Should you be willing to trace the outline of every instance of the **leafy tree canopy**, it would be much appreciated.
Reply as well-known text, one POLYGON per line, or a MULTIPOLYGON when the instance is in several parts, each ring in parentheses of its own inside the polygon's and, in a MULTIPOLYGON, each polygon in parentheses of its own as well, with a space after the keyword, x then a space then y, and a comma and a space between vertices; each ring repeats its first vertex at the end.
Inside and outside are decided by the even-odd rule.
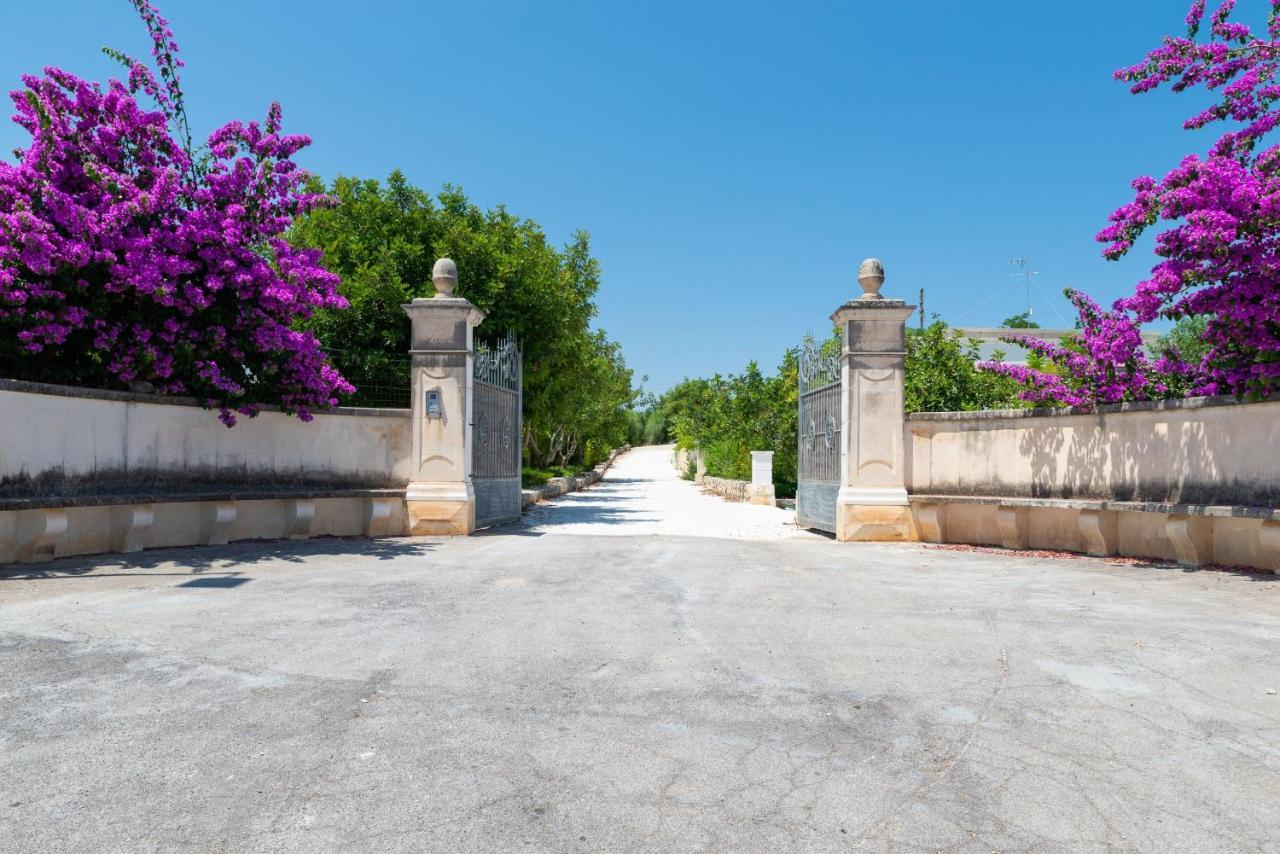
POLYGON ((964 411, 1010 407, 1018 404, 1019 383, 1006 377, 978 369, 977 364, 980 358, 979 341, 965 337, 942 321, 936 320, 922 330, 908 329, 906 341, 905 376, 905 408, 907 412, 964 411))
POLYGON ((293 241, 323 250, 327 266, 342 276, 341 292, 351 306, 343 312, 318 311, 308 326, 331 351, 335 362, 386 358, 390 370, 401 370, 409 347, 409 324, 401 306, 414 298, 434 295, 430 272, 436 258, 451 257, 460 271, 457 292, 488 315, 477 335, 494 339, 510 330, 517 334, 524 357, 525 454, 535 465, 565 464, 603 453, 626 440, 627 407, 636 394, 618 345, 591 327, 600 280, 599 262, 591 256, 589 234, 579 231, 562 250, 552 246, 537 222, 514 215, 502 205, 486 211, 471 203, 460 187, 446 185, 436 196, 411 185, 398 170, 384 182, 340 176, 326 188, 317 181, 314 190, 324 190, 338 202, 332 207, 312 212, 292 230, 293 241))
POLYGON ((1018 328, 1029 329, 1040 328, 1040 324, 1031 319, 1031 313, 1028 311, 1007 318, 1000 323, 1001 328, 1018 328))

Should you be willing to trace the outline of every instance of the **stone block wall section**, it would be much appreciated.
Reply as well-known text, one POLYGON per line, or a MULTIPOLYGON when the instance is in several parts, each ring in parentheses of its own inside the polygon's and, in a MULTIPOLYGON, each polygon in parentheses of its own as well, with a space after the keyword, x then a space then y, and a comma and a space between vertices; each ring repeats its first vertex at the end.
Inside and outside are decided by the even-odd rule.
POLYGON ((700 484, 704 490, 711 492, 733 502, 747 502, 750 497, 751 484, 746 481, 705 476, 700 484))
POLYGON ((67 499, 0 500, 0 564, 44 562, 55 558, 107 553, 136 553, 144 549, 223 544, 240 540, 306 539, 319 536, 400 536, 406 532, 403 489, 330 491, 317 493, 171 494, 126 498, 122 496, 82 497, 67 499))
POLYGON ((906 467, 912 514, 918 538, 925 541, 1073 551, 1099 556, 1124 555, 1174 561, 1187 565, 1221 564, 1280 570, 1280 401, 1241 403, 1227 397, 1112 405, 1091 413, 1074 410, 1026 410, 911 414, 905 424, 906 467))
POLYGON ((693 483, 702 484, 707 475, 705 461, 700 450, 675 449, 673 462, 681 477, 684 478, 692 465, 694 474, 693 483))
MULTIPOLYGON (((693 451, 695 462, 699 464, 698 475, 695 482, 705 490, 733 502, 744 502, 766 506, 777 506, 776 492, 772 479, 773 451, 752 451, 752 481, 747 481, 714 477, 705 474, 705 467, 701 467, 701 453, 693 451)), ((688 452, 678 452, 676 462, 678 470, 685 471, 681 466, 687 466, 688 452), (683 463, 679 454, 686 454, 683 463)))

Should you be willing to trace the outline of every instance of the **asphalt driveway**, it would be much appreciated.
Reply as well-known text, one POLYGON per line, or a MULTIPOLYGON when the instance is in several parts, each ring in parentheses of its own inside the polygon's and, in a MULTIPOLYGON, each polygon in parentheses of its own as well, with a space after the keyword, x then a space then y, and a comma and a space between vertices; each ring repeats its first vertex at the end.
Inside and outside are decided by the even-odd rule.
POLYGON ((528 524, 460 540, 313 541, 146 553, 140 559, 74 560, 0 575, 0 849, 7 851, 417 851, 743 851, 1276 850, 1280 826, 1280 578, 896 546, 852 546, 804 535, 757 540, 590 532, 589 503, 615 527, 614 498, 635 485, 632 479, 577 496, 575 524, 558 529, 552 507, 528 524))

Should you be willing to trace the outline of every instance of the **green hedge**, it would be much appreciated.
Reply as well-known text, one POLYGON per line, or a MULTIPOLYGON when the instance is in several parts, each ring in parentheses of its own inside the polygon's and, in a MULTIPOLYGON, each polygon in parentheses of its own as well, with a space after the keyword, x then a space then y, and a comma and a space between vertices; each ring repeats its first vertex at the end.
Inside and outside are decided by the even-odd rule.
POLYGON ((551 478, 568 477, 573 477, 589 471, 590 467, 575 467, 554 466, 546 468, 524 467, 522 471, 522 487, 531 489, 545 485, 551 478))

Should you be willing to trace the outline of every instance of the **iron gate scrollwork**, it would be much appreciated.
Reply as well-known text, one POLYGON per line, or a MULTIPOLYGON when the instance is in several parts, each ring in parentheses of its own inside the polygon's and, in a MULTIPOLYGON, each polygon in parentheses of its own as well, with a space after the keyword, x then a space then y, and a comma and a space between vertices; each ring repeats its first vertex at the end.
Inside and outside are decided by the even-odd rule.
POLYGON ((817 344, 811 336, 806 336, 800 352, 799 368, 797 520, 801 526, 835 533, 836 527, 836 502, 842 476, 841 467, 842 423, 841 405, 842 391, 840 356, 832 347, 817 344))
POLYGON ((514 334, 510 334, 494 344, 476 343, 473 374, 473 411, 472 478, 475 492, 477 528, 518 520, 521 514, 522 360, 514 334))

